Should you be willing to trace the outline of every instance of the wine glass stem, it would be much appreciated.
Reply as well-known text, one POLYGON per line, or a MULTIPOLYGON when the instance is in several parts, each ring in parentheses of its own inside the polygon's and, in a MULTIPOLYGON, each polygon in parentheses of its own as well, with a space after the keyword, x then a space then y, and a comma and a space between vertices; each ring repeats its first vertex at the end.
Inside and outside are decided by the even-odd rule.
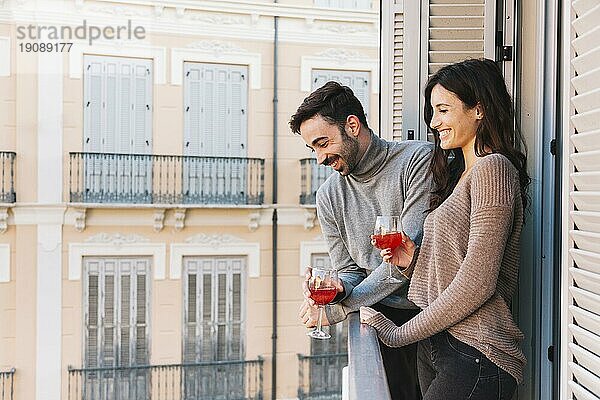
POLYGON ((390 262, 386 263, 388 264, 388 277, 391 278, 392 278, 393 274, 392 276, 392 263, 388 263, 390 262))
POLYGON ((319 306, 319 315, 317 323, 317 331, 322 331, 322 322, 323 306, 319 306))

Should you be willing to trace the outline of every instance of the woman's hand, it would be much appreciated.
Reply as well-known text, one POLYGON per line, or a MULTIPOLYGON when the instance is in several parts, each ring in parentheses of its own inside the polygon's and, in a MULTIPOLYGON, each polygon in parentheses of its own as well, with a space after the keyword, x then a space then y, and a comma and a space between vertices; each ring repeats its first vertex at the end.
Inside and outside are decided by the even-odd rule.
MULTIPOLYGON (((393 250, 389 248, 381 250, 380 253, 384 261, 392 264, 404 269, 408 267, 411 263, 414 255, 416 246, 414 242, 403 231, 402 234, 403 243, 399 246, 394 249, 393 250)), ((372 244, 375 244, 374 240, 372 240, 372 244)), ((373 239, 373 236, 370 237, 373 239)))

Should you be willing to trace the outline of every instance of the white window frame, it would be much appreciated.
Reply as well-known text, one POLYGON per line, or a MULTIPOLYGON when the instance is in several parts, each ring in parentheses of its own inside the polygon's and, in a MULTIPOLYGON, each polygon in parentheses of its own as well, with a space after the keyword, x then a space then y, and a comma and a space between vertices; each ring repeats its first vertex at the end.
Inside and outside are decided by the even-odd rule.
POLYGON ((202 42, 201 47, 197 49, 189 48, 175 48, 171 49, 171 85, 182 85, 183 79, 184 62, 212 63, 213 64, 227 64, 244 65, 248 66, 248 79, 249 89, 261 89, 261 74, 262 62, 260 53, 251 53, 239 48, 223 47, 219 49, 218 43, 208 42, 202 42))
POLYGON ((370 81, 371 94, 379 94, 379 60, 368 58, 356 52, 339 49, 328 49, 314 56, 301 56, 301 83, 300 90, 307 93, 312 91, 312 70, 317 69, 341 70, 356 71, 363 71, 370 72, 371 82, 370 81))
POLYGON ((170 246, 170 279, 181 279, 183 268, 183 261, 184 257, 199 256, 247 256, 247 276, 250 278, 256 278, 260 277, 260 244, 257 242, 246 242, 239 240, 234 240, 230 242, 220 243, 208 241, 204 243, 172 243, 170 246))
POLYGON ((114 56, 132 58, 144 58, 153 60, 154 85, 167 84, 166 73, 166 62, 167 52, 165 47, 148 46, 124 44, 118 47, 113 44, 108 44, 96 43, 92 46, 75 42, 69 54, 69 77, 72 79, 82 79, 83 75, 83 59, 85 55, 114 56))
POLYGON ((326 242, 320 239, 316 239, 312 241, 304 241, 300 242, 299 276, 304 276, 305 268, 311 264, 312 255, 322 253, 328 253, 329 249, 326 242))
POLYGON ((163 243, 125 243, 121 244, 99 243, 70 243, 68 246, 68 255, 69 259, 68 272, 68 279, 72 281, 81 279, 83 267, 83 257, 98 256, 96 257, 127 256, 148 256, 152 257, 152 262, 153 276, 154 280, 161 280, 166 278, 166 245, 163 243))

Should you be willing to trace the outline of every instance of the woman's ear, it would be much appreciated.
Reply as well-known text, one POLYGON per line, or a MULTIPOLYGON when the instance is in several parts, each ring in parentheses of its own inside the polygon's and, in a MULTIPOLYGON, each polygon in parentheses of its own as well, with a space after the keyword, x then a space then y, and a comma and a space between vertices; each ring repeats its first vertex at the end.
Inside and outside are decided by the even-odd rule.
POLYGON ((479 102, 475 107, 475 116, 477 120, 482 120, 483 118, 483 108, 479 102))

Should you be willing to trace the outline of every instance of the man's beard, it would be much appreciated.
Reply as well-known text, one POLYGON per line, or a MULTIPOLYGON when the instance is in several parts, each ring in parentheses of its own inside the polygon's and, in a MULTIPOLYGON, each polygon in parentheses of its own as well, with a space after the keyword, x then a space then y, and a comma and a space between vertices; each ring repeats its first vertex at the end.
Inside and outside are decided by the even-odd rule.
POLYGON ((340 171, 340 174, 345 175, 349 175, 353 171, 356 166, 358 162, 359 148, 359 141, 343 132, 342 133, 342 140, 343 146, 339 154, 335 157, 329 157, 322 163, 325 165, 329 165, 334 162, 335 158, 341 158, 345 163, 347 168, 347 172, 343 174, 340 171))

